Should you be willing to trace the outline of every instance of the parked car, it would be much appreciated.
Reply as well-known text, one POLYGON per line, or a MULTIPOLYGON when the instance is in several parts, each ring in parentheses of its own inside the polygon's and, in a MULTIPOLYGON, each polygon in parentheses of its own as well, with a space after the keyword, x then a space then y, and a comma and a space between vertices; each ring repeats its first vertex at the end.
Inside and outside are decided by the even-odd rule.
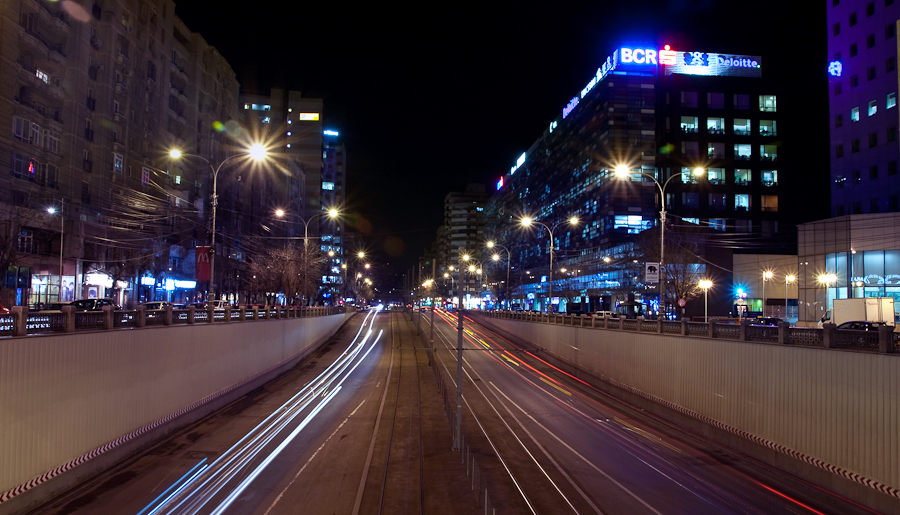
POLYGON ((160 310, 164 309, 168 306, 175 306, 171 303, 166 301, 153 301, 149 302, 145 302, 139 305, 148 310, 160 310))
POLYGON ((54 302, 49 304, 39 311, 42 313, 56 313, 61 312, 64 306, 73 306, 76 311, 101 311, 104 306, 111 306, 115 309, 121 309, 112 299, 106 298, 101 298, 97 299, 81 299, 73 301, 61 302, 54 302))
POLYGON ((884 322, 856 321, 850 321, 839 324, 836 329, 864 330, 862 331, 878 331, 878 327, 879 328, 883 326, 888 326, 888 324, 884 322))
POLYGON ((751 323, 754 325, 771 326, 777 326, 783 319, 776 317, 759 317, 751 323))
POLYGON ((598 311, 594 313, 595 318, 596 317, 602 317, 608 316, 611 318, 619 318, 619 314, 617 312, 611 311, 598 311))

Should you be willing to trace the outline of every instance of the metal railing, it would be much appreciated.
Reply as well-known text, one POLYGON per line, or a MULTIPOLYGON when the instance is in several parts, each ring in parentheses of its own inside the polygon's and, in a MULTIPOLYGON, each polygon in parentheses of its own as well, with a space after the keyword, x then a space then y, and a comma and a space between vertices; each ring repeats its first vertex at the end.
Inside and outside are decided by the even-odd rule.
POLYGON ((75 311, 73 307, 65 306, 62 311, 48 312, 30 312, 26 307, 13 307, 10 314, 0 314, 0 337, 5 337, 133 328, 137 329, 146 327, 270 320, 326 316, 345 313, 346 307, 311 307, 303 309, 299 307, 287 306, 246 307, 218 309, 198 309, 193 307, 178 310, 170 308, 159 310, 147 310, 140 308, 133 310, 114 310, 106 308, 102 311, 75 311))
POLYGON ((574 326, 588 328, 720 339, 808 347, 844 349, 884 353, 900 353, 900 333, 893 332, 893 327, 884 327, 876 331, 839 330, 832 324, 825 324, 824 328, 792 327, 785 321, 776 326, 753 325, 751 320, 745 319, 739 322, 737 320, 704 322, 659 320, 649 320, 639 317, 632 319, 605 317, 594 317, 582 315, 552 314, 533 312, 495 310, 491 311, 469 311, 473 315, 527 322, 574 326))

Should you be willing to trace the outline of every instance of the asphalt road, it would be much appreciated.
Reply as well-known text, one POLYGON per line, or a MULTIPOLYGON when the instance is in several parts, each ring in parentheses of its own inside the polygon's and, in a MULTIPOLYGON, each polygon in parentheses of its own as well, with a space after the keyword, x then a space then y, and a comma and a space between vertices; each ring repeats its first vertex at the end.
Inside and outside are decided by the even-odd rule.
MULTIPOLYGON (((873 512, 744 456, 731 452, 622 403, 559 370, 474 322, 465 320, 463 391, 467 406, 464 412, 463 432, 484 463, 489 463, 489 484, 502 495, 504 503, 497 513, 568 513, 618 515, 665 514, 861 514, 873 512)), ((439 311, 435 318, 435 359, 449 381, 456 380, 457 315, 439 311)), ((431 314, 425 314, 422 323, 429 321, 431 314)))
POLYGON ((124 463, 33 512, 43 514, 240 514, 244 515, 394 513, 476 513, 477 500, 466 486, 465 471, 451 447, 452 437, 426 353, 415 336, 408 314, 357 314, 326 346, 288 373, 124 463))

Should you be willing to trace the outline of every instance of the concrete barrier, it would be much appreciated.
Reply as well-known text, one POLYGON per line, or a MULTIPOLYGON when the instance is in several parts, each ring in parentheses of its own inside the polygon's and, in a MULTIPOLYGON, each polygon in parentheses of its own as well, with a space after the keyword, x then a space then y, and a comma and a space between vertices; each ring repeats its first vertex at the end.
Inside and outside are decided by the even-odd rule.
POLYGON ((0 340, 0 512, 22 512, 88 478, 173 431, 197 420, 284 372, 328 340, 353 314, 232 323, 150 327, 137 330, 96 331, 0 340))
POLYGON ((597 329, 525 322, 475 315, 475 320, 516 341, 540 349, 538 354, 551 356, 563 368, 603 390, 719 442, 885 513, 900 513, 900 440, 896 437, 900 419, 900 355, 884 354, 660 334, 597 329))

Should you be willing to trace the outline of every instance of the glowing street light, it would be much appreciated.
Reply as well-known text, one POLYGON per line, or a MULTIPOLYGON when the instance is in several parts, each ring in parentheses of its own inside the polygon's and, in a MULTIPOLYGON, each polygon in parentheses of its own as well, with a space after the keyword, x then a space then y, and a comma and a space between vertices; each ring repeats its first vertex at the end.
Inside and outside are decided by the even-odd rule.
POLYGON ((785 317, 789 316, 788 315, 788 284, 794 282, 796 278, 794 275, 790 274, 785 276, 785 317))
MULTIPOLYGON (((671 180, 680 174, 672 174, 662 185, 654 176, 644 172, 634 172, 624 165, 619 165, 615 167, 615 174, 617 178, 622 179, 628 178, 633 174, 638 174, 649 178, 655 183, 660 192, 660 261, 659 265, 660 279, 660 308, 665 314, 665 294, 667 277, 665 273, 664 263, 666 207, 665 202, 665 190, 671 180)), ((706 170, 700 167, 696 167, 692 172, 694 176, 700 176, 705 174, 706 170)))
POLYGON ((216 216, 218 199, 217 192, 217 181, 219 172, 224 164, 231 160, 244 157, 249 157, 254 160, 259 161, 265 159, 269 153, 263 145, 257 143, 250 146, 246 152, 242 152, 226 158, 214 167, 212 163, 204 157, 199 155, 183 153, 177 149, 171 149, 169 153, 170 157, 177 159, 184 157, 189 157, 201 159, 208 164, 213 175, 212 211, 211 209, 212 223, 211 240, 209 257, 210 269, 209 268, 210 277, 208 299, 211 302, 215 300, 215 276, 214 272, 215 256, 216 216))
POLYGON ((817 280, 819 284, 825 284, 825 309, 828 310, 828 290, 829 284, 836 283, 837 279, 836 274, 830 273, 826 273, 818 276, 817 280))
POLYGON ((708 291, 712 286, 712 281, 708 280, 701 280, 698 284, 700 288, 704 289, 704 322, 708 322, 708 291))
POLYGON ((774 277, 774 273, 770 270, 763 271, 762 297, 762 314, 764 318, 766 315, 766 306, 765 287, 766 283, 774 277))
POLYGON ((566 222, 559 222, 551 227, 548 226, 529 217, 525 216, 520 221, 521 225, 528 227, 534 224, 538 224, 544 227, 548 232, 550 236, 549 245, 550 265, 548 290, 549 290, 547 302, 547 312, 550 313, 550 307, 552 303, 553 283, 553 269, 554 239, 553 233, 556 228, 564 223, 567 223, 573 226, 578 224, 579 220, 576 216, 572 216, 566 222))

